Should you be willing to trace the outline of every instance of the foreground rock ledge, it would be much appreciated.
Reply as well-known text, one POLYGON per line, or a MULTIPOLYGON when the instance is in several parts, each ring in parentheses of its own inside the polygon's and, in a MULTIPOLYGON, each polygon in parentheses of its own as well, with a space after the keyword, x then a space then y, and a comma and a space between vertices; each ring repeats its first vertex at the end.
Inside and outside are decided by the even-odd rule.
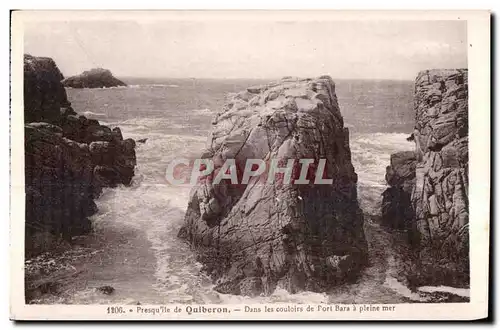
POLYGON ((62 82, 65 87, 78 88, 105 88, 121 86, 127 86, 124 82, 116 78, 112 75, 111 71, 101 68, 95 68, 88 71, 84 71, 84 72, 78 75, 69 77, 63 80, 62 82))
POLYGON ((351 162, 348 130, 344 125, 337 101, 334 82, 327 75, 315 79, 301 79, 287 78, 275 83, 253 87, 239 93, 230 95, 223 109, 215 116, 207 148, 202 157, 213 159, 216 168, 227 159, 236 159, 237 164, 245 164, 246 159, 281 160, 310 158, 315 160, 326 159, 327 164, 324 178, 333 178, 333 183, 328 185, 265 184, 252 177, 247 185, 234 185, 224 182, 215 186, 206 181, 195 186, 192 190, 184 224, 178 236, 188 240, 197 253, 206 270, 216 282, 216 290, 222 293, 247 295, 270 294, 279 286, 293 293, 301 290, 322 291, 333 285, 355 276, 366 261, 367 246, 363 230, 363 216, 357 201, 357 176, 351 162))

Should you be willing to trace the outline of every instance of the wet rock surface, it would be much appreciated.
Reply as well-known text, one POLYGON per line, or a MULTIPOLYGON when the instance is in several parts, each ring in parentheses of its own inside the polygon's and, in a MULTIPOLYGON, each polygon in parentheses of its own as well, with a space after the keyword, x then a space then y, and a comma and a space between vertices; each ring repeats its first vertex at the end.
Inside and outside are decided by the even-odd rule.
POLYGON ((71 237, 89 232, 92 227, 88 218, 98 210, 94 201, 99 195, 104 187, 111 187, 121 184, 130 185, 136 164, 135 149, 135 142, 130 139, 124 140, 119 128, 111 129, 83 116, 78 116, 67 99, 65 90, 61 82, 63 76, 52 59, 25 55, 24 63, 25 145, 26 232, 26 256, 34 255, 60 246, 63 241, 71 241, 71 237))
MULTIPOLYGON (((207 271, 216 282, 216 290, 223 293, 249 295, 270 294, 279 286, 293 293, 302 290, 321 291, 357 275, 366 262, 367 245, 363 230, 363 216, 357 201, 357 176, 351 162, 348 130, 344 125, 337 101, 334 83, 330 77, 325 76, 315 79, 300 79, 288 78, 266 85, 253 87, 229 96, 224 107, 214 118, 207 149, 201 157, 211 159, 215 165, 214 176, 218 173, 227 159, 235 159, 235 168, 243 169, 248 159, 260 159, 268 164, 275 158, 283 168, 289 160, 312 159, 314 169, 320 159, 327 159, 323 178, 334 179, 330 184, 315 184, 315 172, 308 173, 309 184, 286 184, 278 178, 273 184, 268 184, 264 176, 251 177, 247 183, 241 183, 242 172, 238 171, 239 184, 233 184, 227 179, 214 185, 210 177, 201 179, 192 190, 184 224, 178 235, 189 241, 207 271)), ((290 176, 297 180, 299 172, 295 166, 290 176)))
POLYGON ((107 285, 96 288, 98 291, 103 293, 104 294, 108 295, 113 294, 115 290, 112 286, 107 285))
POLYGON ((396 212, 413 215, 412 229, 418 236, 417 252, 418 270, 415 281, 425 283, 443 283, 448 285, 469 286, 469 253, 468 164, 468 78, 466 68, 458 70, 431 70, 420 72, 415 81, 415 128, 413 135, 416 147, 415 151, 416 163, 414 172, 407 166, 408 162, 393 163, 391 158, 391 165, 387 175, 387 183, 392 186, 384 192, 384 203, 383 215, 388 219, 396 212), (400 202, 404 194, 404 203, 400 202), (393 192, 400 187, 397 193, 393 192))

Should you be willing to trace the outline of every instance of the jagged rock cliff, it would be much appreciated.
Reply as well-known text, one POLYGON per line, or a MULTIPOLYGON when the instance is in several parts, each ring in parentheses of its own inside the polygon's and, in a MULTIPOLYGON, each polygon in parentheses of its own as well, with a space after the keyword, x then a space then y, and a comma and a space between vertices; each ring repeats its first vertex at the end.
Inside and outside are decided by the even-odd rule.
POLYGON ((65 89, 61 82, 64 78, 54 62, 51 58, 41 57, 34 57, 30 55, 24 55, 24 118, 25 122, 51 121, 58 120, 61 116, 61 111, 75 114, 71 107, 71 105, 67 98, 65 89))
POLYGON ((390 187, 383 192, 382 199, 382 224, 391 228, 400 229, 410 229, 415 224, 415 215, 411 206, 411 196, 415 183, 416 154, 412 151, 393 153, 390 158, 390 165, 386 169, 386 181, 390 187))
POLYGON ((84 72, 78 75, 66 78, 62 82, 65 87, 78 88, 106 88, 120 86, 127 86, 124 82, 114 77, 110 71, 106 69, 99 68, 95 68, 84 72))
MULTIPOLYGON (((325 76, 315 79, 299 79, 287 78, 275 83, 254 87, 230 96, 223 109, 215 116, 206 152, 201 157, 213 160, 216 174, 226 159, 234 159, 238 168, 243 168, 247 159, 265 160, 268 164, 272 159, 279 160, 282 167, 288 160, 311 159, 318 165, 320 159, 326 159, 325 178, 333 178, 333 184, 314 184, 314 172, 308 174, 309 184, 269 184, 260 177, 252 177, 248 183, 235 185, 225 180, 218 185, 209 180, 202 180, 192 190, 184 224, 178 235, 188 240, 196 251, 206 270, 216 280, 218 292, 247 295, 271 294, 278 285, 293 293, 304 289, 318 291, 356 275, 366 260, 367 247, 363 230, 363 217, 357 201, 357 177, 351 161, 348 129, 344 127, 335 92, 335 85, 330 77, 325 76)), ((297 168, 293 169, 292 178, 297 178, 297 168)))
POLYGON ((405 184, 412 187, 411 194, 411 205, 405 204, 402 212, 414 213, 414 224, 419 237, 418 244, 418 258, 421 282, 439 282, 454 285, 463 285, 468 283, 469 273, 469 235, 468 224, 469 220, 468 201, 468 92, 467 69, 459 70, 431 70, 420 72, 416 78, 414 107, 415 111, 415 129, 413 133, 416 147, 415 152, 417 162, 414 174, 408 177, 405 184))
POLYGON ((72 236, 88 232, 92 227, 87 217, 98 211, 93 200, 98 197, 103 187, 130 184, 136 163, 135 152, 135 142, 131 139, 124 140, 119 128, 111 129, 83 116, 77 116, 66 96, 62 82, 63 76, 52 59, 25 55, 24 60, 25 147, 26 232, 26 252, 27 256, 51 249, 62 240, 70 241, 72 236))

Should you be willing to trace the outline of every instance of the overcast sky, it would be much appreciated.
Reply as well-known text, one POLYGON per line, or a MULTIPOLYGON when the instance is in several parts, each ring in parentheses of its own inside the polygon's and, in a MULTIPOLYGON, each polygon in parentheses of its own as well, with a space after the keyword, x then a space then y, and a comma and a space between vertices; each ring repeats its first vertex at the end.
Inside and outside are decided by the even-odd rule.
POLYGON ((258 21, 220 21, 194 22, 172 21, 168 22, 104 21, 57 21, 25 24, 24 52, 37 56, 48 56, 54 59, 65 76, 76 74, 94 67, 109 68, 117 77, 165 77, 228 78, 278 78, 289 75, 307 77, 329 74, 334 78, 399 79, 413 80, 419 70, 433 68, 458 68, 467 67, 466 23, 462 21, 428 21, 412 22, 394 21, 280 22, 258 21))

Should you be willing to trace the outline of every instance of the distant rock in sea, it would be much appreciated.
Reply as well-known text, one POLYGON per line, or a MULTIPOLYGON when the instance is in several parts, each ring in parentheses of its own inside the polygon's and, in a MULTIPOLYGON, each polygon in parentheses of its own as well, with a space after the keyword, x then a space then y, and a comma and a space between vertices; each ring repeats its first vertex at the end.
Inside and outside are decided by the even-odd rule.
POLYGON ((74 76, 66 78, 62 82, 65 87, 78 88, 106 88, 120 86, 127 86, 124 82, 114 77, 110 71, 106 69, 100 68, 96 68, 88 71, 85 71, 79 75, 74 76))
MULTIPOLYGON (((344 124, 337 100, 334 83, 328 75, 313 79, 301 79, 288 77, 275 83, 251 87, 229 97, 224 107, 214 118, 208 148, 201 158, 212 159, 215 165, 214 173, 221 171, 221 163, 232 158, 242 168, 248 159, 279 160, 285 163, 302 159, 312 159, 316 165, 320 159, 326 160, 325 178, 333 178, 330 184, 314 184, 314 171, 308 174, 310 184, 265 183, 255 176, 247 183, 233 184, 225 180, 218 184, 203 180, 193 188, 185 217, 185 222, 179 233, 179 237, 186 239, 196 251, 207 272, 217 281, 215 291, 249 296, 270 295, 279 286, 292 293, 304 290, 323 291, 348 279, 355 278, 367 261, 367 245, 363 229, 363 216, 357 200, 357 178, 351 159, 348 130, 344 124)), ((298 173, 294 170, 294 180, 298 173)))

